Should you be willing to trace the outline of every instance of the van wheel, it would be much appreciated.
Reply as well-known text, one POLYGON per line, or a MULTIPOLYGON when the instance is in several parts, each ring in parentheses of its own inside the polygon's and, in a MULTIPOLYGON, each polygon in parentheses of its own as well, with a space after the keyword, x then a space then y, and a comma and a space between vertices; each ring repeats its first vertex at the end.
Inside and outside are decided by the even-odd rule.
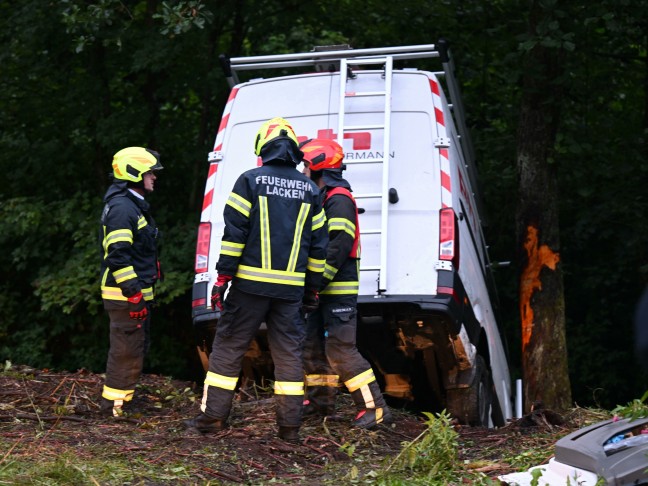
POLYGON ((489 374, 484 359, 478 355, 475 361, 475 367, 473 376, 469 387, 452 389, 447 390, 447 408, 449 413, 463 424, 488 427, 491 412, 492 402, 489 374))

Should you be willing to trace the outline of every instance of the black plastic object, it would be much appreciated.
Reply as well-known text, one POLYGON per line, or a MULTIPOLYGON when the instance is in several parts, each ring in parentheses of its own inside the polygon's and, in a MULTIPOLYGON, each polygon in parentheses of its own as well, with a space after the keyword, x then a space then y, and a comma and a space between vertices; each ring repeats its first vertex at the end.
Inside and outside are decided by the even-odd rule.
POLYGON ((648 430, 648 418, 634 420, 624 419, 616 421, 610 420, 597 423, 569 434, 557 442, 555 448, 555 460, 564 464, 592 472, 605 479, 607 484, 616 486, 648 484, 648 433, 641 432, 648 430))
POLYGON ((391 188, 389 189, 388 198, 390 203, 392 204, 396 204, 399 200, 399 198, 397 190, 395 188, 391 188))

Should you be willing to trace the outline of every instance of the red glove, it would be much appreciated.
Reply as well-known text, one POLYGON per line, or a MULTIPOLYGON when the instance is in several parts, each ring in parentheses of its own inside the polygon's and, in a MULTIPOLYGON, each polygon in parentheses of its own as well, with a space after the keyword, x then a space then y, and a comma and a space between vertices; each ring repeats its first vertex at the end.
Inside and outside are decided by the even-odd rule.
POLYGON ((223 302, 225 293, 229 286, 229 284, 232 279, 232 275, 218 275, 216 283, 212 289, 211 297, 211 301, 213 310, 219 309, 221 312, 223 309, 223 302))
POLYGON ((146 302, 141 291, 126 299, 128 300, 129 312, 131 319, 138 320, 144 320, 148 315, 148 311, 147 307, 146 302))

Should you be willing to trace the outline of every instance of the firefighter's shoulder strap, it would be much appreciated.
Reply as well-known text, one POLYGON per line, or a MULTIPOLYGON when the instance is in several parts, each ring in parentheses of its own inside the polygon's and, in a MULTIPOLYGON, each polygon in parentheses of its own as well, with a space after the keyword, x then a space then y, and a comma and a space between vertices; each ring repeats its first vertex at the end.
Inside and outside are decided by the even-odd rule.
POLYGON ((355 236, 353 245, 351 250, 349 253, 349 257, 354 258, 360 258, 360 230, 359 225, 358 210, 357 205, 353 196, 350 191, 346 188, 337 186, 339 187, 334 187, 327 190, 324 201, 325 204, 332 196, 337 195, 342 195, 346 196, 352 200, 354 205, 355 213, 355 236))

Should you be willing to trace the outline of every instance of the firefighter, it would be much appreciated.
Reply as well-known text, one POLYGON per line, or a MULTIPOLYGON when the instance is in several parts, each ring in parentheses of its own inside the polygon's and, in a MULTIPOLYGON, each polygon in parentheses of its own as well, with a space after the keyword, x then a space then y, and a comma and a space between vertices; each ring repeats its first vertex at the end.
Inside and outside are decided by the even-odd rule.
POLYGON ((159 277, 158 250, 158 229, 150 212, 150 206, 143 196, 153 192, 156 179, 156 172, 162 169, 159 154, 152 150, 140 147, 129 147, 115 153, 112 164, 112 183, 104 197, 105 204, 101 217, 102 260, 101 269, 101 291, 104 307, 110 319, 110 344, 106 368, 106 376, 100 400, 101 413, 110 416, 122 416, 124 404, 132 400, 136 384, 142 372, 144 358, 150 345, 150 320, 151 304, 154 298, 154 286, 159 277))
POLYGON ((221 310, 221 317, 217 325, 199 415, 185 422, 186 426, 204 433, 218 432, 226 427, 243 357, 262 322, 266 323, 270 350, 274 365, 274 390, 279 438, 298 443, 302 415, 304 392, 302 353, 304 330, 297 318, 307 289, 318 289, 324 269, 327 240, 326 224, 317 186, 295 168, 302 158, 295 133, 289 122, 282 118, 273 118, 262 125, 255 139, 254 153, 261 157, 262 165, 243 173, 234 184, 223 213, 225 225, 220 254, 216 267, 218 275, 212 291, 212 306, 221 310))
POLYGON ((300 147, 304 154, 304 171, 323 191, 323 204, 327 219, 329 239, 323 282, 318 295, 312 293, 306 300, 315 304, 303 306, 306 313, 306 338, 304 350, 307 396, 305 414, 317 414, 333 417, 335 413, 335 400, 339 380, 347 387, 358 411, 353 423, 360 428, 371 428, 380 423, 392 423, 392 415, 387 406, 371 367, 356 348, 357 301, 359 278, 360 242, 357 206, 351 192, 350 184, 343 178, 343 149, 336 141, 325 139, 313 139, 305 142, 300 147))

